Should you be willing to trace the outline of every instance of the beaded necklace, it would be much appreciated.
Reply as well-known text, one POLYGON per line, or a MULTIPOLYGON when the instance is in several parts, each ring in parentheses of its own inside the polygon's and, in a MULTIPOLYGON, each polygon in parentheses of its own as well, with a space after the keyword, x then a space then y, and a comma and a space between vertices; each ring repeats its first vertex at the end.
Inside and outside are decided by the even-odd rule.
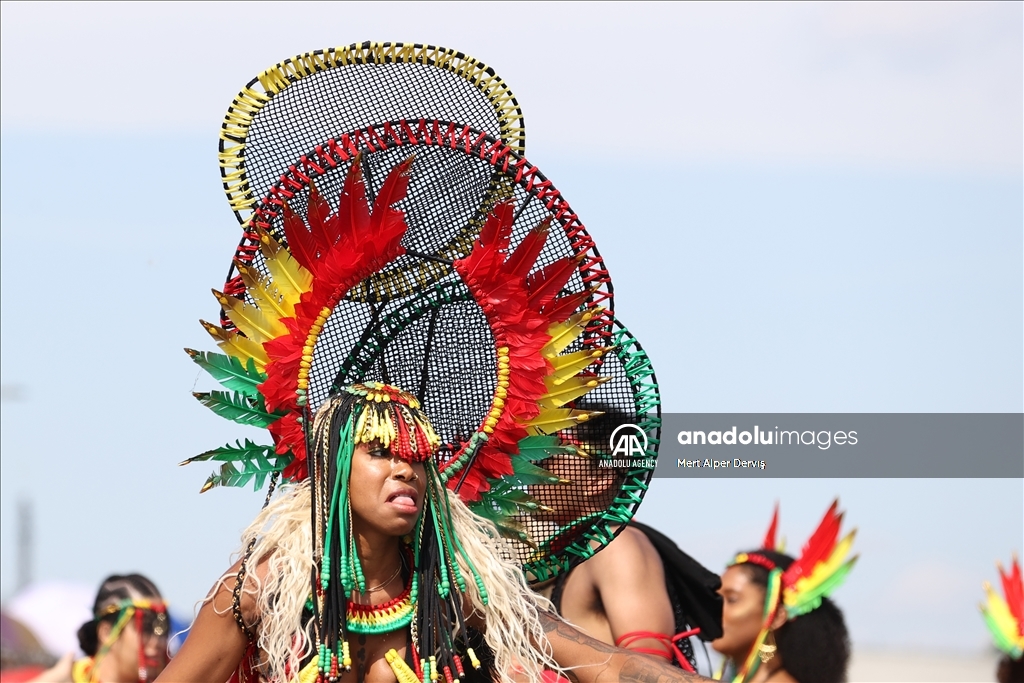
POLYGON ((377 634, 388 633, 408 626, 415 614, 418 594, 418 582, 416 573, 412 572, 403 592, 392 600, 378 605, 364 605, 350 601, 347 606, 346 625, 351 632, 362 634, 377 634))

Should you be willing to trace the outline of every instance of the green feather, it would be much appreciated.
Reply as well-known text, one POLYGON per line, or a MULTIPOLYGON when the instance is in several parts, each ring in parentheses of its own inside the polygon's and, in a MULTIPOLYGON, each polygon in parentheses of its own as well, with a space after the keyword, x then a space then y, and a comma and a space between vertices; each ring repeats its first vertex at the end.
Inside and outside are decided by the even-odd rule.
POLYGON ((258 385, 266 380, 266 375, 258 370, 253 359, 249 357, 244 365, 241 360, 231 356, 214 353, 198 351, 186 348, 185 350, 194 361, 224 386, 229 389, 236 391, 252 399, 259 395, 258 385))
POLYGON ((471 503, 468 507, 476 514, 492 522, 504 537, 517 539, 535 548, 537 547, 530 539, 523 524, 503 513, 499 506, 489 499, 488 493, 484 493, 481 500, 471 503))
POLYGON ((494 487, 490 490, 482 493, 480 504, 491 507, 496 513, 506 517, 510 517, 523 512, 535 512, 541 510, 542 506, 531 496, 527 492, 522 490, 499 485, 494 487))
POLYGON ((997 648, 1015 658, 1019 657, 1021 648, 1006 635, 999 625, 987 610, 982 609, 983 617, 994 640, 997 648))
POLYGON ((822 597, 828 596, 843 582, 859 557, 855 557, 839 567, 833 574, 812 590, 807 592, 800 596, 800 600, 797 604, 787 608, 787 613, 793 617, 805 614, 820 606, 822 597))
POLYGON ((233 392, 213 391, 206 393, 197 393, 193 394, 199 401, 221 416, 241 424, 258 427, 265 427, 282 417, 285 413, 270 413, 266 411, 261 395, 254 400, 233 392))
POLYGON ((559 454, 576 454, 577 450, 571 446, 562 444, 556 435, 534 435, 525 437, 518 442, 520 456, 534 462, 559 454))
POLYGON ((246 438, 244 444, 236 440, 235 446, 229 443, 222 447, 216 448, 183 461, 180 465, 184 465, 194 462, 213 460, 218 461, 246 461, 255 458, 266 458, 274 455, 274 445, 258 445, 246 438))
POLYGON ((529 459, 519 456, 513 456, 511 460, 514 471, 514 475, 507 475, 503 478, 503 482, 512 486, 524 486, 542 484, 558 484, 563 480, 545 469, 531 463, 529 459))
POLYGON ((293 459, 292 454, 280 455, 276 453, 273 446, 256 444, 246 438, 244 444, 236 441, 235 445, 229 444, 203 453, 183 461, 181 465, 203 461, 220 461, 224 462, 219 471, 211 474, 202 488, 202 493, 216 486, 244 486, 250 481, 254 481, 254 490, 261 489, 269 475, 283 470, 293 459))
POLYGON ((273 464, 266 460, 261 463, 254 462, 246 463, 238 470, 232 462, 225 462, 218 471, 211 474, 201 490, 203 492, 218 486, 241 487, 252 481, 254 490, 261 489, 269 476, 284 469, 283 458, 278 458, 277 463, 273 464))

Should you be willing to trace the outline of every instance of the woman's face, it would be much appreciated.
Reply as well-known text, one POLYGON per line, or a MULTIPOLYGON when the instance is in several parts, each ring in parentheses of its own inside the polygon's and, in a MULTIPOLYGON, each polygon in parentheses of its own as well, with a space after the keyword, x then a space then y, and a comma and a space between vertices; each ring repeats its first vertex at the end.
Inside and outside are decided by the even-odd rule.
POLYGON ((425 486, 425 467, 423 463, 413 464, 401 459, 376 443, 356 445, 353 455, 350 477, 349 493, 354 525, 358 526, 360 531, 373 531, 389 536, 402 536, 412 532, 423 506, 425 486))
MULTIPOLYGON (((153 681, 167 664, 167 649, 168 631, 166 617, 147 610, 143 612, 143 644, 140 658, 140 637, 135 614, 127 623, 105 657, 113 666, 101 663, 104 668, 103 674, 117 676, 111 681, 135 683, 140 680, 140 666, 146 670, 146 681, 153 681)), ((112 624, 108 621, 102 623, 98 633, 101 643, 109 636, 112 624)))
POLYGON ((765 595, 765 588, 754 583, 751 579, 750 570, 741 565, 733 565, 722 576, 722 585, 719 591, 723 598, 723 612, 722 616, 723 636, 711 642, 714 649, 735 661, 741 662, 748 655, 762 626, 765 595))

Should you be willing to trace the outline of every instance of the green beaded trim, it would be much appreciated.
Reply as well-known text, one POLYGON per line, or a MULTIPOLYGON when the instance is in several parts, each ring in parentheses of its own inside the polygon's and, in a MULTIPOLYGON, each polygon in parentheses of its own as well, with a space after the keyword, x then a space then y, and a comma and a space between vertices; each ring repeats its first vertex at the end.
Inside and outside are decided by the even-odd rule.
MULTIPOLYGON (((550 580, 580 561, 586 560, 611 541, 631 519, 648 488, 654 468, 634 468, 627 471, 620 492, 606 511, 590 514, 562 527, 544 544, 538 549, 538 559, 527 562, 522 566, 531 580, 539 582, 550 580), (565 534, 589 525, 589 529, 583 532, 572 543, 553 552, 550 547, 565 534)), ((651 460, 656 459, 662 421, 660 394, 652 362, 633 335, 617 320, 613 320, 617 329, 613 332, 614 355, 622 364, 633 393, 637 416, 636 425, 649 435, 645 457, 651 460)))

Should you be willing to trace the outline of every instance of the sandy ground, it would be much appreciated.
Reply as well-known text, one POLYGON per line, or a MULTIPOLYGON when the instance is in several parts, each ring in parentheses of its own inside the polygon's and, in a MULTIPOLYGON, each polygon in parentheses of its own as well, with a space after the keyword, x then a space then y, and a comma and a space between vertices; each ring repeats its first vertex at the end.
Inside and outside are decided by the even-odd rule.
POLYGON ((854 649, 849 672, 849 683, 904 683, 917 682, 936 683, 945 682, 968 683, 990 683, 994 681, 998 657, 995 652, 986 652, 975 655, 916 653, 854 649))

